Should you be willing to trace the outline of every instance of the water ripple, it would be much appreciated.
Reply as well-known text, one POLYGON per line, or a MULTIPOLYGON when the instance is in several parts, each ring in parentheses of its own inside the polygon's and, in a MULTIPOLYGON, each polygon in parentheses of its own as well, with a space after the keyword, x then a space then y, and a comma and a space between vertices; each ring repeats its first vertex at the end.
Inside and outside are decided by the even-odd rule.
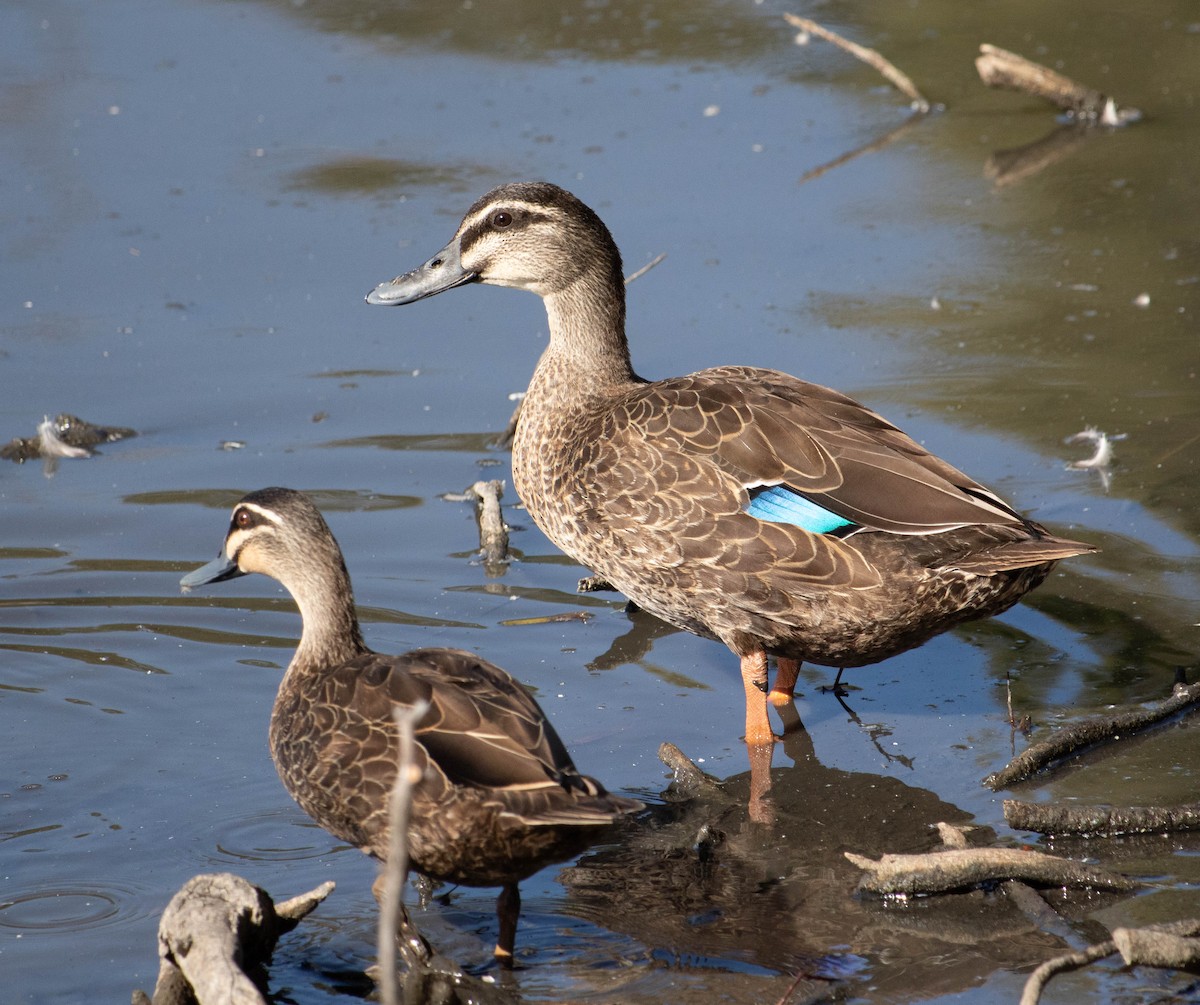
POLYGON ((42 885, 37 890, 19 891, 0 900, 0 928, 25 932, 54 933, 75 933, 116 924, 124 924, 147 914, 145 891, 113 884, 86 884, 65 883, 42 885))

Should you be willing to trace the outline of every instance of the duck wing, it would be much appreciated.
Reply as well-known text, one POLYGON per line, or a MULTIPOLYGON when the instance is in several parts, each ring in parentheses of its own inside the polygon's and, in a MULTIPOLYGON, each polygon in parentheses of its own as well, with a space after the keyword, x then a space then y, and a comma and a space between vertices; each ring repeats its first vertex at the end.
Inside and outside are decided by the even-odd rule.
POLYGON ((713 460, 748 490, 762 486, 783 485, 863 528, 902 534, 928 534, 974 524, 1025 524, 1021 516, 991 491, 925 449, 883 417, 842 393, 776 371, 745 367, 723 367, 652 385, 666 413, 674 417, 686 411, 671 399, 696 397, 697 405, 681 438, 686 447, 711 453, 713 460), (696 429, 696 414, 705 419, 696 429))
MULTIPOLYGON (((653 528, 674 544, 659 547, 669 562, 672 549, 680 560, 709 560, 729 570, 772 567, 775 575, 839 586, 864 587, 879 583, 879 572, 852 546, 850 535, 863 530, 921 537, 974 526, 1001 530, 980 540, 981 548, 1010 552, 978 558, 976 571, 1024 567, 1091 550, 1089 546, 1056 538, 1019 514, 990 490, 925 449, 880 415, 841 393, 773 370, 728 366, 637 386, 616 401, 604 420, 608 426, 591 437, 591 477, 621 482, 625 491, 605 494, 605 514, 616 531, 625 523, 645 539, 653 528)), ((970 561, 960 545, 958 557, 970 561)))
POLYGON ((428 647, 400 655, 364 654, 321 678, 314 700, 303 704, 318 725, 294 732, 307 735, 313 747, 299 757, 276 753, 283 773, 285 761, 304 763, 309 793, 341 793, 344 798, 364 802, 348 813, 301 804, 323 822, 341 816, 365 818, 384 805, 396 772, 398 735, 392 709, 427 702, 428 708, 414 726, 415 762, 421 777, 418 789, 429 802, 440 802, 455 788, 475 790, 531 825, 597 825, 611 823, 615 814, 641 805, 606 793, 601 783, 578 772, 561 740, 530 693, 506 671, 466 651, 428 647))

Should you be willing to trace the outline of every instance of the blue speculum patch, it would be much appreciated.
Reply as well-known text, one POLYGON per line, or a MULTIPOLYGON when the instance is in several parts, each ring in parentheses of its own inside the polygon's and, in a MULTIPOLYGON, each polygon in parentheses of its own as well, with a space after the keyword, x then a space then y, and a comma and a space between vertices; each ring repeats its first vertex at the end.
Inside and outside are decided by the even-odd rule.
POLYGON ((851 521, 827 510, 785 486, 775 485, 757 487, 749 490, 751 500, 746 512, 750 515, 765 521, 794 524, 811 533, 825 534, 853 525, 851 521))

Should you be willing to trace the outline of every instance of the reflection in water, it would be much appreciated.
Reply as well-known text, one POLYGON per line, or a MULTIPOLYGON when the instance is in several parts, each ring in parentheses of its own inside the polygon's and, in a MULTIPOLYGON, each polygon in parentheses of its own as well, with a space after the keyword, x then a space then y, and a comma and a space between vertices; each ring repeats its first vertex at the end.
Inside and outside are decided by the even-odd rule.
POLYGON ((1109 131, 1087 123, 1069 122, 1056 127, 1043 137, 1021 147, 993 152, 986 160, 983 171, 985 177, 994 182, 997 188, 1014 185, 1034 176, 1050 166, 1063 160, 1099 131, 1104 132, 1109 131))
POLYGON ((250 862, 290 862, 321 858, 351 846, 337 841, 301 812, 288 806, 214 822, 210 847, 204 838, 192 840, 204 865, 212 864, 238 866, 250 862))
POLYGON ((889 852, 926 852, 938 847, 935 823, 966 824, 971 816, 933 793, 890 777, 826 767, 817 760, 810 736, 796 719, 780 745, 794 765, 770 772, 775 823, 768 829, 752 822, 745 807, 754 783, 747 772, 700 789, 699 795, 658 809, 649 825, 620 845, 587 856, 560 876, 570 892, 568 911, 629 935, 685 968, 702 958, 706 965, 732 970, 752 964, 788 979, 803 973, 805 986, 841 977, 871 985, 873 1001, 912 1000, 914 986, 922 998, 965 991, 998 967, 1020 966, 1058 950, 1062 941, 1041 931, 1002 895, 979 892, 897 904, 856 896, 859 871, 844 859, 845 850, 876 857, 889 852))
POLYGON ((426 52, 444 50, 491 59, 512 59, 530 63, 546 62, 565 54, 577 59, 625 62, 648 62, 712 60, 727 64, 761 61, 788 39, 782 22, 756 16, 754 10, 736 2, 677 3, 672 0, 613 0, 579 5, 548 3, 543 0, 510 0, 502 4, 442 5, 410 0, 311 0, 301 5, 270 0, 275 7, 324 31, 368 37, 378 45, 426 52))

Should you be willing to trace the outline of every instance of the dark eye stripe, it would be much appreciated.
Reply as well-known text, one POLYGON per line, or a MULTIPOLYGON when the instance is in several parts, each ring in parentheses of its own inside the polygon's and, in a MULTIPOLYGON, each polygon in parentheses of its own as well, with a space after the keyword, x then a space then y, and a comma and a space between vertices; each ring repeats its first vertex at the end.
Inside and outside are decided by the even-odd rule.
MULTIPOLYGON (((460 241, 460 254, 464 254, 484 235, 492 232, 496 229, 493 223, 499 210, 488 212, 484 217, 464 231, 460 241)), ((508 233, 533 223, 550 221, 551 217, 547 214, 526 209, 505 210, 513 220, 505 229, 508 233)))

